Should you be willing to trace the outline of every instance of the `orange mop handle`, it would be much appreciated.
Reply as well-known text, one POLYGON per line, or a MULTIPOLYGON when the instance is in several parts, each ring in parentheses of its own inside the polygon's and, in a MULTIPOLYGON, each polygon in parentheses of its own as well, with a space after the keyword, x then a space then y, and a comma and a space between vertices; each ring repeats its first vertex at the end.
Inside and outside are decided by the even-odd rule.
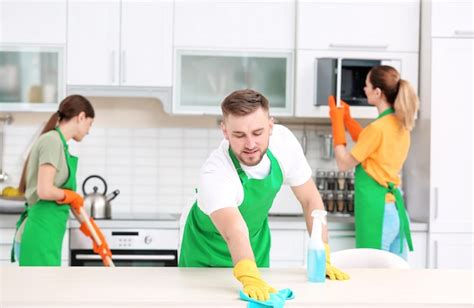
MULTIPOLYGON (((79 217, 79 221, 85 223, 90 233, 93 240, 99 248, 100 247, 101 247, 103 243, 96 231, 83 207, 81 207, 79 213, 77 213, 79 217)), ((100 253, 101 256, 103 260, 103 262, 105 266, 114 267, 114 264, 110 256, 100 253)))

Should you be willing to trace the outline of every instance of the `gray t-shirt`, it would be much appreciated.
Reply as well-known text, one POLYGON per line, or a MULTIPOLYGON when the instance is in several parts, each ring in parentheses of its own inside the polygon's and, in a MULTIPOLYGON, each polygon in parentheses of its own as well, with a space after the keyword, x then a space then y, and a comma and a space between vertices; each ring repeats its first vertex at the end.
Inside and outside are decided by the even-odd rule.
POLYGON ((29 158, 27 168, 25 197, 29 205, 32 205, 39 200, 37 193, 37 183, 39 166, 46 164, 49 164, 56 168, 56 174, 54 178, 54 186, 61 187, 67 180, 69 173, 63 146, 60 136, 55 129, 40 136, 32 148, 29 158))

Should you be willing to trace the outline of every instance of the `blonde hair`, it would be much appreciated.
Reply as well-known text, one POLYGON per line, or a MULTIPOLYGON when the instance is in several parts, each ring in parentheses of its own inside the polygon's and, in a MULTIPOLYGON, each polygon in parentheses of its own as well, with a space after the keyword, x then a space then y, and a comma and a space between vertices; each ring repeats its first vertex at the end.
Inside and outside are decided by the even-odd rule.
POLYGON ((395 115, 398 119, 403 127, 410 131, 415 127, 415 117, 419 107, 419 100, 411 84, 406 80, 400 78, 400 74, 395 68, 385 65, 380 65, 372 68, 369 73, 369 79, 374 88, 379 88, 385 96, 388 103, 392 105, 395 111, 395 115))

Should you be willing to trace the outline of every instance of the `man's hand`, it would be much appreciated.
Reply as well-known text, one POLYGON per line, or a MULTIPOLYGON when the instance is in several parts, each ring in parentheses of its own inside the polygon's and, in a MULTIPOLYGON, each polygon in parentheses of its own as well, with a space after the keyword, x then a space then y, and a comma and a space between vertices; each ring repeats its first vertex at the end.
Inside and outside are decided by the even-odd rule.
POLYGON ((248 259, 243 259, 238 262, 235 266, 233 271, 235 278, 242 283, 243 287, 243 292, 253 299, 264 301, 268 300, 270 297, 269 293, 275 293, 278 291, 272 287, 262 279, 257 267, 255 261, 248 259))
POLYGON ((343 272, 330 264, 330 250, 329 246, 326 242, 325 244, 326 260, 326 276, 331 280, 346 280, 350 279, 350 277, 347 273, 343 272))

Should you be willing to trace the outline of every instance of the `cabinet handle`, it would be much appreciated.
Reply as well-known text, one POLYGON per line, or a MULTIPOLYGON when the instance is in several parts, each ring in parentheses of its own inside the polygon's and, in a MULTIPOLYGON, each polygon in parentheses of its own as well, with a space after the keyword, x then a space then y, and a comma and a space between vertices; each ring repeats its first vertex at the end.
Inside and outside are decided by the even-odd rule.
POLYGON ((122 58, 121 56, 122 62, 121 68, 122 74, 122 83, 126 83, 126 52, 124 51, 122 51, 122 58))
POLYGON ((389 45, 361 45, 343 44, 336 44, 330 43, 329 46, 331 48, 353 49, 375 49, 380 50, 380 49, 384 50, 388 48, 389 45))
POLYGON ((434 201, 434 218, 437 219, 438 217, 438 212, 439 208, 438 203, 438 193, 439 195, 438 187, 434 187, 434 192, 433 190, 434 196, 433 195, 434 201))
POLYGON ((110 76, 111 84, 114 84, 115 82, 115 50, 110 52, 110 76))
POLYGON ((464 36, 474 36, 474 31, 470 30, 455 30, 454 33, 455 35, 464 36))
POLYGON ((436 239, 434 242, 434 268, 437 269, 438 267, 438 242, 436 239))
POLYGON ((337 71, 336 90, 336 105, 338 108, 341 107, 341 101, 342 75, 342 60, 343 59, 339 58, 337 60, 337 71))

